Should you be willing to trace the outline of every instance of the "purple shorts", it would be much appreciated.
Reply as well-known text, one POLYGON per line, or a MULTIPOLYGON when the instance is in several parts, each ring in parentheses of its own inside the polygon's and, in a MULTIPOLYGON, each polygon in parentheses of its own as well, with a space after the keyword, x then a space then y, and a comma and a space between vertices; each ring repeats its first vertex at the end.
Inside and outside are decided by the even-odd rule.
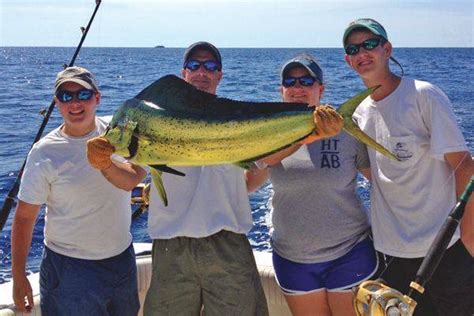
POLYGON ((373 276, 378 268, 378 258, 372 242, 368 237, 359 243, 346 254, 337 259, 325 262, 309 264, 293 262, 280 256, 274 251, 273 254, 273 263, 276 275, 277 282, 285 294, 294 295, 306 294, 322 290, 326 290, 329 292, 345 292, 350 291, 352 287, 357 285, 373 276))

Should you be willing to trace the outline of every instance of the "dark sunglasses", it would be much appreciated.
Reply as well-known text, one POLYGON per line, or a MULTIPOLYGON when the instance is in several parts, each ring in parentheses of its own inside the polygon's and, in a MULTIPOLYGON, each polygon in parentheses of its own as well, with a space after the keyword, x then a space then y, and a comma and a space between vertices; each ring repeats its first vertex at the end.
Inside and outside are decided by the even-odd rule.
POLYGON ((88 89, 82 89, 75 92, 71 91, 63 90, 59 90, 56 94, 56 96, 60 102, 65 103, 72 101, 75 98, 80 101, 87 101, 91 99, 95 93, 95 91, 88 89))
POLYGON ((380 38, 370 38, 358 44, 352 44, 348 45, 345 47, 345 51, 347 55, 355 55, 359 53, 360 47, 362 47, 366 50, 372 50, 374 49, 381 44, 383 44, 383 40, 380 38))
POLYGON ((282 80, 282 85, 287 88, 292 87, 296 84, 297 80, 299 82, 301 86, 310 87, 308 86, 313 86, 317 79, 311 76, 307 75, 306 76, 298 77, 290 77, 292 76, 287 77, 282 80))
POLYGON ((186 61, 184 65, 184 68, 190 70, 190 71, 194 71, 198 70, 203 64, 205 70, 212 72, 214 72, 218 70, 219 69, 219 65, 217 61, 211 60, 207 60, 202 62, 197 60, 191 59, 187 61, 186 61))

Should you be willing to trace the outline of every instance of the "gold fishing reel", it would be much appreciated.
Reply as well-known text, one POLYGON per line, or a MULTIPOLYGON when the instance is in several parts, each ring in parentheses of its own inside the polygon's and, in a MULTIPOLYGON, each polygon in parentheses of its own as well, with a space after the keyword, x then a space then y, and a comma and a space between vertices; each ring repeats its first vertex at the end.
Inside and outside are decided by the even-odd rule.
POLYGON ((137 205, 141 208, 147 208, 149 204, 150 183, 140 183, 132 190, 131 195, 131 204, 133 205, 137 205))
POLYGON ((360 316, 383 316, 387 315, 392 316, 412 316, 417 303, 411 298, 394 289, 389 287, 378 281, 365 281, 356 288, 354 290, 354 296, 353 305, 357 315, 360 316))

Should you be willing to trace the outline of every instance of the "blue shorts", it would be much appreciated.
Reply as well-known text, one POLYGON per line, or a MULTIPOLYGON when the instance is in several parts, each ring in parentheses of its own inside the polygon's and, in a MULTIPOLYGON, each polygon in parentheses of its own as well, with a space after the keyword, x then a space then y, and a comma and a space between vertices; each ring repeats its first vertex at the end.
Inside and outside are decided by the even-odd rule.
POLYGON ((135 256, 133 246, 131 246, 117 256, 100 260, 87 260, 69 257, 57 253, 45 247, 40 270, 40 283, 41 311, 43 315, 115 315, 136 316, 139 310, 139 304, 135 256))
POLYGON ((273 263, 276 275, 277 282, 285 294, 293 295, 306 294, 317 291, 326 290, 329 292, 345 292, 350 291, 353 286, 357 285, 373 276, 378 268, 378 258, 372 242, 368 237, 359 243, 345 255, 332 261, 311 264, 297 263, 286 259, 273 252, 273 263))

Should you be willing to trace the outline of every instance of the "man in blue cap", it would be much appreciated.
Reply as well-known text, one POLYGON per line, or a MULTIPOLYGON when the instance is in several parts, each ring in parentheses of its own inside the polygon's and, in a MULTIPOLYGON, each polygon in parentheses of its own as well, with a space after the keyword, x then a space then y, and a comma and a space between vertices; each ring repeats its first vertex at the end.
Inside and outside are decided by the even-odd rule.
MULTIPOLYGON (((343 36, 346 63, 358 73, 367 87, 381 86, 360 104, 353 116, 363 131, 397 155, 401 162, 393 161, 369 149, 371 168, 371 219, 375 249, 386 255, 388 267, 381 277, 391 286, 405 293, 435 237, 474 172, 474 165, 463 136, 456 122, 449 99, 438 87, 426 82, 398 76, 390 70, 389 60, 393 60, 391 43, 383 26, 373 19, 363 18, 350 23, 343 36)), ((474 292, 474 245, 473 241, 474 209, 472 198, 466 208, 466 212, 461 224, 450 242, 446 253, 415 310, 415 315, 472 315, 474 311, 472 296, 474 292)))

